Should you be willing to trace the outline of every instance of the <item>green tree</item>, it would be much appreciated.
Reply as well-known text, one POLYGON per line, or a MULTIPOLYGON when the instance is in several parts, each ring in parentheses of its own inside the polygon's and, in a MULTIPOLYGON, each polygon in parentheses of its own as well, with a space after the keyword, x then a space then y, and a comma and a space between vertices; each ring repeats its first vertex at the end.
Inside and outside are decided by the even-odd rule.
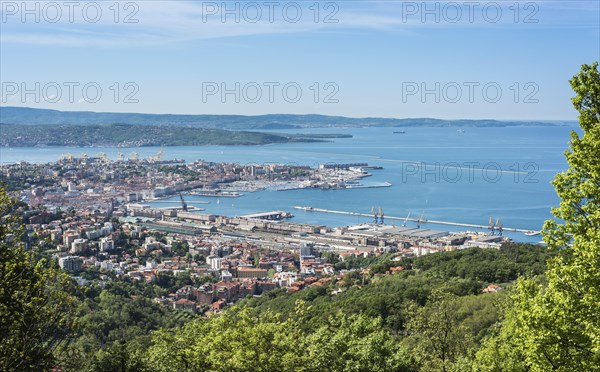
POLYGON ((559 251, 558 256, 548 262, 547 284, 535 282, 531 279, 522 279, 518 282, 514 296, 515 311, 508 314, 512 331, 522 346, 526 363, 533 371, 552 370, 570 370, 587 371, 600 370, 600 123, 600 76, 597 62, 591 65, 583 65, 580 72, 569 81, 576 94, 572 101, 578 112, 582 135, 571 132, 570 150, 565 153, 569 166, 568 170, 556 176, 553 183, 561 200, 560 205, 552 210, 558 221, 548 220, 544 227, 544 239, 550 249, 559 251))
POLYGON ((203 370, 226 371, 293 371, 302 366, 302 337, 291 319, 283 321, 276 314, 266 313, 258 316, 249 309, 239 311, 231 310, 209 320, 198 319, 188 323, 181 329, 157 331, 153 339, 153 345, 148 352, 148 360, 151 369, 155 371, 196 371, 203 370))
POLYGON ((340 312, 330 317, 327 323, 321 326, 306 323, 305 313, 308 309, 305 302, 297 301, 295 308, 295 317, 286 319, 273 312, 257 312, 248 308, 232 308, 209 319, 195 319, 179 329, 162 330, 155 333, 146 358, 150 371, 197 371, 201 370, 222 371, 320 371, 326 370, 367 371, 399 371, 408 370, 409 358, 389 331, 383 328, 381 320, 361 314, 349 316, 340 312))
POLYGON ((417 370, 410 367, 416 364, 389 331, 383 327, 381 318, 371 318, 363 314, 356 314, 348 316, 338 312, 335 316, 331 316, 326 324, 315 330, 315 332, 307 337, 306 344, 309 364, 305 366, 307 370, 316 371, 404 371, 417 370))
POLYGON ((417 356, 425 370, 438 370, 445 371, 452 370, 452 365, 462 357, 466 357, 473 346, 470 332, 461 322, 459 315, 459 302, 456 296, 448 292, 447 288, 442 287, 432 290, 425 307, 411 306, 408 311, 413 314, 407 325, 407 329, 410 336, 406 339, 405 343, 412 346, 413 354, 417 356))
POLYGON ((7 194, 4 188, 0 187, 0 341, 0 370, 7 371, 47 370, 60 363, 61 354, 69 334, 76 324, 74 316, 77 300, 66 291, 72 284, 70 278, 62 272, 52 267, 43 259, 38 260, 33 253, 26 251, 23 242, 24 234, 14 202, 7 194))
POLYGON ((504 296, 498 303, 501 310, 501 319, 490 330, 487 337, 483 341, 475 356, 472 365, 474 371, 489 372, 507 371, 514 372, 526 371, 527 370, 523 352, 524 346, 516 336, 516 331, 518 328, 513 299, 509 296, 504 296))

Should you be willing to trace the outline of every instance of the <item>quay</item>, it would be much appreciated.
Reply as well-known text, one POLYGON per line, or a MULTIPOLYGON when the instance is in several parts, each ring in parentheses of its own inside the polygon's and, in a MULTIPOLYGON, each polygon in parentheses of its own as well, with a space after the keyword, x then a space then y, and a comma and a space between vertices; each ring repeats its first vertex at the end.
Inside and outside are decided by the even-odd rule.
MULTIPOLYGON (((162 203, 179 204, 181 200, 177 199, 173 199, 171 200, 148 200, 148 202, 155 203, 162 203)), ((191 202, 187 202, 187 204, 209 204, 209 202, 205 201, 189 201, 191 202)))
POLYGON ((273 220, 280 220, 293 217, 291 213, 283 211, 274 211, 270 212, 267 212, 250 214, 246 215, 240 216, 240 218, 252 219, 273 220))
MULTIPOLYGON (((169 210, 184 211, 184 209, 182 206, 179 206, 175 207, 160 207, 155 209, 162 210, 169 210)), ((192 211, 203 211, 206 209, 204 208, 197 207, 191 206, 187 206, 187 210, 192 211)))
MULTIPOLYGON (((385 215, 385 219, 419 222, 422 223, 430 223, 463 227, 475 228, 484 229, 488 229, 490 226, 465 223, 445 221, 421 219, 417 218, 400 217, 385 215)), ((294 206, 294 208, 311 212, 315 212, 337 214, 368 217, 373 217, 373 214, 355 212, 341 211, 331 210, 319 208, 312 207, 308 207, 294 206)), ((531 233, 531 230, 514 228, 506 227, 501 228, 505 231, 517 232, 526 233, 531 233)))

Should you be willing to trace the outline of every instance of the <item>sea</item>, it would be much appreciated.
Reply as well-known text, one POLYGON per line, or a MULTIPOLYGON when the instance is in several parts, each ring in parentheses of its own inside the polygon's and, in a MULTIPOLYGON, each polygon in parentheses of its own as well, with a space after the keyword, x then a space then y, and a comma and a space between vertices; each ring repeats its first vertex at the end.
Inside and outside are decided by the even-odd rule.
MULTIPOLYGON (((568 169, 564 154, 568 147, 570 132, 577 129, 569 126, 541 127, 522 126, 518 127, 471 127, 460 129, 447 127, 391 128, 318 128, 268 131, 275 133, 351 134, 353 138, 335 138, 326 142, 277 144, 258 146, 181 146, 164 148, 164 159, 182 159, 188 162, 199 160, 248 164, 276 163, 317 166, 330 163, 367 163, 384 169, 368 171, 373 175, 362 180, 363 186, 380 186, 388 182, 392 186, 328 190, 309 189, 282 191, 271 189, 245 193, 241 196, 216 198, 185 195, 186 202, 209 213, 233 216, 278 210, 292 212, 294 216, 291 221, 336 227, 372 222, 372 217, 314 212, 295 209, 294 205, 349 212, 370 213, 374 207, 383 211, 385 216, 488 225, 490 218, 506 227, 540 231, 545 220, 552 218, 551 209, 560 203, 551 182, 556 173, 568 169)), ((116 159, 120 150, 126 157, 135 152, 142 158, 152 156, 160 151, 159 147, 109 148, 37 147, 33 148, 0 148, 0 163, 22 162, 44 163, 58 160, 63 154, 70 153, 77 156, 83 153, 93 156, 102 152, 112 159, 116 159)), ((445 231, 486 230, 423 222, 419 227, 445 231)), ((540 242, 541 236, 527 236, 523 233, 505 232, 506 236, 518 242, 540 242)), ((416 221, 386 219, 385 224, 416 226, 416 221)), ((178 196, 166 200, 178 206, 180 201, 178 196)), ((168 207, 164 200, 156 207, 168 207)))

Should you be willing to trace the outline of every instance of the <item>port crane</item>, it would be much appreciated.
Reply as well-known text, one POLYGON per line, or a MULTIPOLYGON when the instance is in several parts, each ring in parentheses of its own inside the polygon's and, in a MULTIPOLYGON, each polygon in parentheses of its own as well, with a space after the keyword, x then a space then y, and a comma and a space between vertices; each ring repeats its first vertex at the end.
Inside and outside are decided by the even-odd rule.
POLYGON ((423 220, 424 222, 423 217, 424 213, 422 210, 422 213, 418 220, 417 221, 417 228, 420 228, 420 225, 423 220))
POLYGON ((380 218, 380 222, 378 223, 383 224, 384 224, 384 215, 383 211, 381 207, 379 207, 379 210, 378 210, 380 218))
POLYGON ((109 163, 109 160, 106 153, 102 152, 101 152, 97 154, 97 156, 101 161, 105 163, 109 163))
POLYGON ((374 218, 373 222, 374 224, 378 224, 378 212, 374 206, 373 206, 371 210, 372 215, 373 213, 374 218))
POLYGON ((490 235, 495 235, 495 231, 496 227, 492 216, 490 216, 489 221, 488 229, 490 229, 490 235))
POLYGON ((158 153, 155 155, 149 158, 150 161, 153 162, 157 163, 162 161, 163 160, 164 152, 164 147, 162 144, 161 147, 158 153))
POLYGON ((188 211, 188 207, 187 204, 184 199, 181 193, 179 193, 180 201, 181 199, 182 209, 185 213, 186 212, 188 211))
POLYGON ((496 222, 496 228, 498 231, 498 235, 502 236, 503 231, 503 227, 502 223, 499 218, 498 218, 496 222))
POLYGON ((402 227, 406 227, 407 222, 410 217, 411 212, 409 210, 409 212, 402 225, 402 227))
POLYGON ((72 162, 74 158, 74 156, 70 153, 66 153, 61 156, 61 160, 69 162, 72 162))

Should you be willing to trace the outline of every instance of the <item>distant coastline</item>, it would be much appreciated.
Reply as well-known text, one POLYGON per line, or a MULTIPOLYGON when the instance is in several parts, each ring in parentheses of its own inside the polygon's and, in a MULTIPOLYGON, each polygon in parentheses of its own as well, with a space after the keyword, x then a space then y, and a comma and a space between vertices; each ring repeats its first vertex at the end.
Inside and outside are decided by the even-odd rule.
POLYGON ((239 115, 213 115, 207 114, 197 115, 157 114, 129 113, 112 113, 81 111, 63 111, 22 107, 0 106, 0 123, 4 124, 27 125, 95 125, 118 124, 153 126, 188 127, 193 128, 240 130, 266 130, 320 128, 398 127, 503 127, 526 126, 556 126, 575 125, 577 121, 511 120, 492 120, 488 119, 472 120, 465 119, 455 120, 447 120, 431 118, 379 118, 375 117, 359 118, 346 117, 342 116, 277 114, 251 116, 239 115))
POLYGON ((325 142, 330 139, 339 138, 352 138, 351 134, 281 134, 246 131, 234 131, 218 129, 196 128, 172 126, 152 126, 121 124, 87 125, 30 125, 0 124, 0 147, 129 147, 170 146, 243 145, 259 145, 300 142, 325 142))

